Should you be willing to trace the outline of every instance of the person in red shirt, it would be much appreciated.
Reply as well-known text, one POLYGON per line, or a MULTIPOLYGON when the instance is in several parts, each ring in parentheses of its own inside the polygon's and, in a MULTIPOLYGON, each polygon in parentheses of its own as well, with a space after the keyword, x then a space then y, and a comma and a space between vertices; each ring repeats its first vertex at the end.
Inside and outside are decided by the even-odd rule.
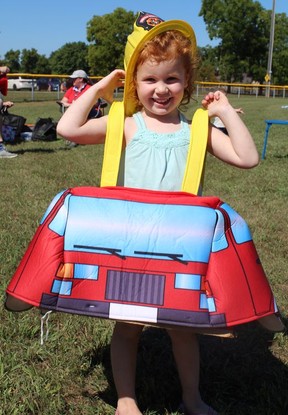
MULTIPOLYGON (((91 87, 92 83, 87 74, 84 70, 75 70, 69 78, 69 80, 73 82, 71 87, 67 89, 62 99, 62 100, 56 102, 61 106, 62 113, 64 113, 67 108, 72 105, 74 101, 75 101, 85 92, 91 87)), ((98 100, 98 102, 96 106, 92 108, 87 118, 96 118, 102 115, 100 105, 102 100, 98 100)), ((78 145, 75 143, 65 142, 70 147, 75 147, 78 145)))
MULTIPOLYGON (((73 81, 73 85, 69 88, 68 88, 63 97, 61 101, 57 101, 62 107, 62 112, 65 112, 66 109, 85 92, 91 87, 92 83, 87 74, 84 70, 75 70, 69 78, 73 81)), ((89 112, 88 118, 96 118, 102 116, 101 107, 101 101, 99 98, 97 105, 91 109, 90 114, 89 112)))
POLYGON ((73 85, 69 88, 68 88, 63 97, 61 101, 61 102, 64 107, 68 107, 87 90, 91 87, 91 82, 87 74, 84 70, 75 70, 70 77, 73 82, 73 85))
POLYGON ((8 87, 7 73, 11 72, 10 71, 10 68, 7 66, 0 66, 0 93, 5 96, 7 95, 8 87))

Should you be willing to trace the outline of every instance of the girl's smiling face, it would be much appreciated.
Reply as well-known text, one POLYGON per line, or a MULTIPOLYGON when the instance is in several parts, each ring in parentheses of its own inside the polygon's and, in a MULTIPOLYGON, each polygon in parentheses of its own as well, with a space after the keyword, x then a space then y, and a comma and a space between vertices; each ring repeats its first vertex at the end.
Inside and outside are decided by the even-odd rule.
POLYGON ((153 114, 161 116, 169 114, 174 111, 178 111, 178 107, 183 99, 184 90, 187 84, 186 77, 186 72, 181 58, 157 62, 154 60, 147 60, 143 62, 143 64, 138 66, 136 78, 136 83, 138 98, 145 111, 153 114))

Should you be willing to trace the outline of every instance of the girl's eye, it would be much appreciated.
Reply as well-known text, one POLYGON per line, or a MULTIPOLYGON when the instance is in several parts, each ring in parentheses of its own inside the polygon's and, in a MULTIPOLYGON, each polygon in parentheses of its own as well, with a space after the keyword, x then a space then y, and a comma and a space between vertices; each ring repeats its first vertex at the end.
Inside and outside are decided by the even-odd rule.
POLYGON ((155 79, 151 77, 148 77, 143 80, 146 82, 151 83, 155 82, 155 79))
POLYGON ((172 83, 177 81, 179 79, 176 77, 170 77, 167 79, 167 83, 172 83))

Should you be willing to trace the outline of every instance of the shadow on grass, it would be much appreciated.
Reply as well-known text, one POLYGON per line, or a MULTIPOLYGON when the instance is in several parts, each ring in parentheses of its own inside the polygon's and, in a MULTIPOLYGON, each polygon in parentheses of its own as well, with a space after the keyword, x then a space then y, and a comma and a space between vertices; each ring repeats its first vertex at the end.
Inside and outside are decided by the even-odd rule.
POLYGON ((274 347, 279 342, 278 337, 288 335, 285 333, 276 335, 263 330, 258 323, 251 323, 239 328, 237 339, 231 339, 201 338, 202 354, 202 370, 201 385, 203 397, 219 410, 221 414, 258 415, 283 415, 288 413, 288 369, 282 361, 283 357, 280 352, 276 358, 274 347))
POLYGON ((56 148, 31 148, 14 150, 14 148, 9 148, 9 152, 10 151, 18 155, 23 155, 26 153, 43 154, 48 153, 46 154, 57 153, 60 151, 71 151, 73 148, 66 145, 63 145, 63 146, 56 148))
MULTIPOLYGON (((239 328, 237 337, 233 339, 226 339, 209 336, 200 336, 201 358, 201 369, 200 388, 203 399, 223 415, 284 415, 288 413, 288 369, 284 363, 285 356, 282 356, 276 344, 277 354, 273 349, 275 344, 280 342, 277 336, 285 337, 287 333, 275 335, 265 331, 256 323, 251 323, 239 328)), ((137 367, 137 396, 140 408, 148 413, 163 415, 171 412, 176 413, 181 397, 181 390, 172 354, 170 340, 165 330, 154 328, 148 328, 143 332, 140 340, 137 367)), ((116 407, 116 394, 113 382, 110 362, 109 347, 94 349, 89 372, 93 371, 96 366, 101 363, 109 386, 96 395, 109 405, 116 407)))
POLYGON ((34 149, 26 149, 16 150, 12 149, 12 152, 19 155, 22 155, 26 153, 54 153, 60 149, 54 150, 56 149, 50 149, 36 148, 34 149))

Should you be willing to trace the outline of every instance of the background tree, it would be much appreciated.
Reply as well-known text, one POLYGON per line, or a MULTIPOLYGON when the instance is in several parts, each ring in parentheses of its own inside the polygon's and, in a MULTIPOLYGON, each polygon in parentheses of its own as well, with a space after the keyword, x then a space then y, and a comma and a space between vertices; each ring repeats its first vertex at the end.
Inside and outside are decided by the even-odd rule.
POLYGON ((43 73, 51 73, 51 71, 49 61, 44 55, 40 55, 37 51, 37 50, 33 48, 29 50, 27 49, 23 49, 21 55, 21 66, 20 68, 21 72, 28 73, 36 74, 43 73))
POLYGON ((282 13, 275 15, 275 22, 274 45, 273 49, 272 72, 272 78, 271 80, 273 84, 288 85, 288 18, 286 14, 282 13))
POLYGON ((217 81, 217 80, 219 73, 218 58, 216 54, 216 48, 214 48, 208 45, 208 46, 204 47, 200 47, 198 48, 198 52, 200 60, 199 69, 198 68, 197 79, 199 81, 207 81, 212 82, 217 81))
POLYGON ((3 65, 7 65, 10 68, 11 72, 19 72, 20 70, 20 58, 21 54, 20 50, 17 50, 15 51, 11 49, 5 54, 3 62, 3 65))
POLYGON ((40 74, 50 74, 51 72, 51 68, 49 60, 45 55, 38 55, 38 57, 36 65, 34 69, 33 73, 40 74))
POLYGON ((242 81, 242 74, 245 73, 262 81, 266 72, 270 26, 267 13, 258 1, 246 0, 202 0, 202 6, 199 14, 204 19, 210 39, 220 39, 219 47, 217 45, 220 72, 223 78, 228 81, 242 81))
POLYGON ((123 68, 124 50, 128 34, 132 31, 135 18, 135 14, 122 8, 116 8, 113 13, 102 15, 104 16, 95 16, 87 23, 87 39, 90 43, 88 51, 88 60, 91 70, 94 75, 106 75, 114 69, 117 68, 123 68))
POLYGON ((50 64, 52 73, 57 74, 71 74, 74 70, 78 69, 82 69, 91 75, 90 70, 88 63, 88 46, 86 43, 78 41, 80 42, 75 42, 67 43, 56 51, 52 52, 49 59, 50 64))

